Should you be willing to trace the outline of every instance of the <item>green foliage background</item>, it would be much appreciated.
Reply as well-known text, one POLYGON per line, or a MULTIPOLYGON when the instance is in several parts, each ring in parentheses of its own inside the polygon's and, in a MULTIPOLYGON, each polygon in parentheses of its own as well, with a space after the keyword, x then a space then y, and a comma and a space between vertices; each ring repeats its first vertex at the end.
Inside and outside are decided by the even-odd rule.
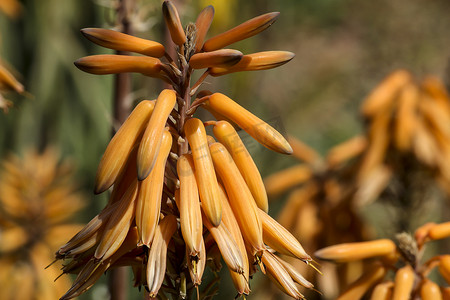
MULTIPOLYGON (((216 5, 216 18, 212 26, 212 34, 223 31, 252 17, 270 11, 281 11, 280 18, 271 28, 258 36, 232 46, 246 53, 268 50, 287 50, 296 53, 296 58, 288 64, 274 70, 244 73, 209 79, 206 88, 225 93, 262 118, 269 121, 324 153, 332 146, 360 132, 363 126, 358 117, 358 108, 367 93, 387 74, 397 68, 407 68, 417 75, 434 74, 448 81, 450 49, 450 2, 445 0, 425 1, 421 0, 371 1, 343 0, 257 0, 251 1, 223 0, 210 1, 176 0, 183 23, 194 21, 203 4, 216 5)), ((110 52, 84 40, 78 29, 89 27, 113 27, 114 10, 110 8, 116 2, 107 0, 23 0, 24 13, 15 21, 0 14, 0 57, 16 70, 31 96, 12 96, 16 106, 6 115, 0 114, 0 154, 2 158, 10 151, 21 152, 28 147, 57 146, 65 156, 73 159, 77 166, 80 187, 86 192, 91 204, 80 220, 84 222, 99 211, 104 202, 102 197, 94 197, 91 192, 98 162, 109 140, 113 122, 111 110, 113 76, 95 76, 81 72, 73 66, 73 61, 82 56, 110 52)), ((163 42, 159 0, 139 0, 140 11, 135 20, 137 35, 163 42)), ((253 143, 248 144, 263 177, 295 162, 292 158, 273 153, 253 143)), ((156 80, 134 76, 135 98, 154 98, 161 89, 156 80)), ((231 298, 229 283, 223 283, 224 298, 231 298)), ((94 297, 99 291, 94 289, 86 298, 94 297)), ((273 206, 272 212, 277 212, 278 201, 273 206)))

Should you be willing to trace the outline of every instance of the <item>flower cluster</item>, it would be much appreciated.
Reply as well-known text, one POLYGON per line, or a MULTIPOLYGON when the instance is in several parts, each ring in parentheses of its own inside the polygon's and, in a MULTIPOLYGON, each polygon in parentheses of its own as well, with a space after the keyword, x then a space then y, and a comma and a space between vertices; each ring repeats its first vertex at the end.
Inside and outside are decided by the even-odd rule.
POLYGON ((358 180, 359 189, 364 196, 358 202, 369 202, 375 199, 395 177, 404 175, 410 177, 413 172, 425 172, 435 181, 441 183, 441 187, 448 190, 450 179, 450 126, 450 99, 444 85, 439 79, 430 76, 425 78, 422 82, 416 82, 410 73, 400 69, 388 76, 367 98, 361 107, 361 111, 368 124, 366 133, 368 144, 359 161, 358 180))
POLYGON ((190 23, 183 29, 175 6, 169 1, 164 1, 162 6, 165 23, 177 48, 177 58, 171 57, 162 44, 106 29, 85 29, 81 32, 94 43, 112 49, 137 53, 145 56, 117 55, 95 55, 82 58, 74 62, 79 69, 95 74, 112 74, 124 72, 134 72, 161 79, 172 87, 161 92, 156 100, 144 100, 139 103, 109 143, 98 167, 95 185, 96 195, 113 187, 108 204, 92 221, 57 252, 57 258, 72 259, 64 268, 63 272, 79 274, 73 285, 61 299, 68 299, 78 296, 92 286, 104 272, 116 266, 132 266, 136 286, 144 286, 151 297, 168 293, 178 297, 190 296, 194 288, 199 288, 207 260, 213 260, 212 271, 217 271, 221 255, 227 266, 239 296, 250 293, 249 281, 257 266, 277 283, 284 292, 297 299, 303 298, 296 283, 308 288, 313 287, 302 275, 274 253, 286 254, 310 265, 311 259, 297 240, 283 227, 268 215, 267 195, 259 171, 235 129, 241 128, 267 148, 285 154, 292 153, 291 146, 279 132, 225 95, 208 91, 197 91, 207 76, 220 76, 235 72, 261 70, 277 67, 291 60, 294 54, 283 51, 269 51, 244 55, 240 51, 224 47, 257 34, 270 26, 280 13, 270 13, 257 17, 214 37, 205 38, 213 18, 214 8, 209 6, 202 10, 195 23, 190 23), (193 116, 198 109, 207 109, 217 118, 205 122, 193 116), (191 76, 196 69, 207 69, 191 87, 191 76), (207 135, 205 126, 211 126, 214 136, 207 135))
POLYGON ((2 163, 0 186, 0 298, 5 300, 48 299, 55 299, 70 286, 70 282, 66 277, 53 283, 60 271, 57 265, 46 266, 53 260, 53 250, 65 241, 67 237, 77 232, 83 226, 67 222, 72 215, 81 209, 84 203, 71 182, 73 173, 71 165, 64 163, 58 163, 59 155, 53 150, 48 149, 41 154, 31 150, 21 158, 12 155, 2 163))
POLYGON ((338 298, 339 300, 350 299, 359 300, 365 295, 370 295, 371 299, 381 300, 386 299, 418 299, 429 300, 448 299, 450 295, 450 288, 440 286, 428 278, 431 271, 437 267, 441 276, 446 282, 450 284, 450 255, 437 255, 422 263, 421 259, 425 249, 426 243, 450 237, 450 222, 440 224, 428 223, 418 228, 413 237, 405 233, 397 234, 397 247, 394 241, 387 239, 382 239, 365 242, 341 244, 332 246, 319 250, 314 254, 319 258, 339 263, 346 263, 365 259, 365 272, 344 291, 338 298), (391 270, 395 273, 392 281, 388 275, 391 270))
MULTIPOLYGON (((355 161, 367 146, 367 140, 362 136, 356 136, 330 149, 326 155, 322 156, 313 149, 301 141, 293 137, 289 137, 289 141, 293 149, 293 155, 300 163, 266 177, 264 181, 269 198, 274 199, 289 191, 286 202, 278 216, 277 221, 299 239, 307 252, 312 252, 323 247, 336 243, 360 241, 370 238, 370 229, 361 217, 357 208, 353 204, 356 191, 355 182, 355 161)), ((329 264, 322 264, 321 269, 326 276, 320 276, 298 263, 294 266, 306 272, 308 279, 315 284, 327 295, 333 294, 337 290, 339 285, 347 285, 346 281, 353 268, 339 267, 329 264)), ((357 263, 352 266, 356 268, 357 263)))
MULTIPOLYGON (((365 134, 356 136, 334 147, 323 157, 304 143, 293 138, 288 139, 293 149, 293 156, 304 162, 264 178, 268 196, 275 197, 287 191, 292 190, 284 207, 277 220, 301 240, 306 250, 311 252, 323 247, 340 243, 362 241, 370 238, 369 226, 361 217, 360 208, 378 199, 385 202, 396 209, 400 216, 389 221, 396 232, 409 229, 413 220, 411 216, 426 196, 438 185, 447 195, 449 191, 450 131, 450 99, 443 84, 439 79, 429 76, 421 82, 416 81, 408 71, 398 70, 391 74, 367 96, 361 107, 361 113, 365 119, 366 130, 365 134)), ((347 279, 360 272, 360 262, 353 262, 352 267, 323 264, 322 269, 339 286, 348 286, 347 279)), ((328 292, 325 286, 320 288, 326 293, 333 294, 330 282, 327 282, 328 292)), ((441 193, 433 193, 433 201, 441 197, 441 193)))

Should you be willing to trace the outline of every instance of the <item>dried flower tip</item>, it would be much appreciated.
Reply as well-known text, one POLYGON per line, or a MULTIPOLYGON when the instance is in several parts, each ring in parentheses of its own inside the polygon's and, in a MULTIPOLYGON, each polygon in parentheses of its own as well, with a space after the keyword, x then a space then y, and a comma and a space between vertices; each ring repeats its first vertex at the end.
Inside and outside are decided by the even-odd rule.
POLYGON ((378 263, 375 263, 354 282, 336 299, 339 300, 350 300, 361 299, 364 295, 370 289, 383 279, 387 271, 385 267, 378 263))
POLYGON ((257 167, 242 141, 233 126, 228 122, 224 121, 220 121, 215 123, 213 131, 219 142, 223 144, 231 155, 246 183, 251 192, 258 207, 268 213, 268 200, 265 188, 261 176, 257 167))
POLYGON ((150 249, 148 260, 146 273, 147 277, 147 283, 150 297, 155 297, 157 294, 163 282, 166 271, 167 249, 172 236, 177 228, 177 221, 175 216, 171 215, 166 215, 161 221, 157 227, 152 245, 150 249))
POLYGON ((303 275, 302 275, 290 264, 284 260, 276 256, 274 257, 282 264, 285 269, 289 274, 294 281, 299 284, 306 288, 310 289, 314 289, 314 285, 310 282, 305 279, 303 275))
POLYGON ((139 38, 134 36, 111 30, 99 28, 86 28, 81 30, 82 34, 88 39, 93 42, 103 47, 120 51, 133 52, 138 53, 149 56, 159 58, 165 55, 165 49, 163 45, 157 42, 145 39, 139 38))
POLYGON ((166 25, 169 30, 172 40, 175 44, 179 46, 183 45, 186 41, 186 37, 176 8, 171 1, 164 1, 162 7, 163 14, 166 25))
POLYGON ((406 300, 410 299, 414 283, 415 278, 415 274, 413 270, 409 264, 404 267, 399 269, 396 273, 394 284, 393 294, 392 299, 395 300, 406 300))
POLYGON ((197 286, 201 284, 201 280, 206 266, 206 253, 205 244, 202 237, 201 241, 201 245, 200 250, 197 256, 194 257, 189 254, 189 250, 186 246, 186 255, 187 265, 190 275, 192 281, 195 286, 197 286))
POLYGON ((395 243, 388 239, 380 239, 378 240, 370 241, 366 242, 346 243, 341 244, 328 247, 321 249, 315 252, 315 256, 323 260, 329 260, 337 262, 346 262, 359 260, 379 256, 386 256, 391 254, 396 251, 396 247, 395 243))
POLYGON ((201 244, 203 239, 202 237, 203 229, 197 182, 195 178, 194 164, 192 155, 186 154, 179 157, 177 164, 177 170, 180 183, 180 204, 179 208, 180 214, 180 222, 183 238, 186 244, 187 251, 190 256, 197 256, 200 251, 201 244))
POLYGON ((208 52, 220 49, 239 41, 246 39, 255 35, 263 31, 275 22, 279 15, 279 12, 272 12, 251 19, 225 32, 211 38, 207 40, 203 46, 203 50, 208 52))
POLYGON ((294 58, 295 54, 291 52, 283 51, 267 51, 263 52, 260 52, 247 55, 244 55, 238 63, 230 67, 212 67, 208 72, 213 76, 220 76, 232 73, 246 71, 254 71, 265 70, 275 68, 285 64, 294 58))
POLYGON ((398 249, 401 254, 406 261, 412 266, 415 267, 418 259, 419 259, 419 252, 417 244, 414 238, 409 234, 405 232, 396 235, 396 239, 398 240, 398 249))
POLYGON ((410 73, 404 70, 400 70, 391 74, 383 80, 381 84, 376 87, 365 100, 361 108, 361 112, 364 117, 369 118, 374 116, 379 113, 386 113, 386 112, 392 104, 394 100, 397 96, 401 88, 406 84, 412 80, 410 73))
POLYGON ((282 194, 284 192, 311 179, 314 174, 313 173, 310 166, 302 164, 294 166, 278 172, 269 176, 264 179, 264 183, 268 194, 275 197, 282 194))
POLYGON ((139 143, 149 120, 155 105, 155 101, 144 100, 139 103, 111 140, 106 149, 99 164, 96 175, 94 193, 97 194, 101 193, 108 189, 116 180, 125 168, 127 160, 135 144, 139 143))
POLYGON ((112 256, 107 259, 103 261, 98 261, 94 259, 90 259, 83 267, 79 273, 72 286, 60 299, 62 300, 66 300, 74 298, 80 295, 86 291, 108 270, 110 266, 122 256, 126 253, 135 248, 138 240, 137 230, 133 226, 127 233, 126 237, 121 245, 118 249, 112 256))
POLYGON ((214 8, 211 4, 202 10, 198 16, 195 24, 197 32, 196 36, 195 49, 195 53, 200 52, 203 46, 204 42, 204 40, 212 22, 214 15, 214 8))
POLYGON ((192 117, 191 119, 187 120, 184 127, 185 134, 191 148, 195 167, 195 172, 202 208, 209 221, 215 226, 219 225, 221 220, 222 208, 221 202, 217 198, 219 188, 207 140, 205 128, 201 120, 192 117))
POLYGON ((174 90, 164 89, 159 95, 156 101, 155 107, 149 122, 148 123, 145 131, 139 146, 137 157, 137 164, 138 180, 144 180, 149 175, 158 157, 165 125, 170 114, 176 103, 176 93, 174 90))
POLYGON ((220 93, 215 93, 209 97, 208 104, 211 109, 228 118, 237 124, 260 143, 266 147, 274 151, 285 154, 292 154, 292 148, 282 135, 268 124, 260 119, 238 104, 228 97, 220 93))
POLYGON ((140 238, 143 244, 149 247, 153 238, 160 216, 161 200, 164 183, 164 176, 166 163, 172 143, 172 136, 168 130, 164 130, 162 137, 160 149, 153 168, 148 177, 139 183, 139 193, 137 197, 136 216, 136 223, 140 238))
MULTIPOLYGON (((105 207, 100 213, 96 216, 82 229, 64 245, 60 247, 56 254, 56 258, 62 258, 68 255, 73 255, 77 254, 76 248, 77 249, 81 250, 80 247, 85 248, 90 245, 91 245, 94 240, 94 246, 97 242, 97 240, 105 225, 108 221, 111 215, 117 208, 119 204, 115 203, 105 207)), ((85 251, 90 248, 89 246, 85 251)))
POLYGON ((265 212, 259 209, 259 216, 261 220, 263 228, 263 235, 264 243, 282 254, 288 255, 300 259, 304 261, 310 261, 311 257, 309 256, 295 237, 291 233, 265 212))
POLYGON ((216 171, 224 185, 229 201, 231 207, 238 223, 243 236, 245 240, 252 248, 253 254, 260 255, 261 251, 265 248, 263 243, 262 228, 261 222, 258 213, 258 209, 256 204, 250 191, 231 156, 223 145, 219 143, 214 143, 210 145, 210 150, 216 171))
POLYGON ((240 51, 232 49, 222 49, 217 51, 199 53, 195 54, 191 57, 189 61, 189 65, 194 69, 200 69, 214 67, 227 67, 232 66, 238 63, 244 55, 240 51))
POLYGON ((147 76, 161 78, 160 72, 162 67, 162 63, 159 59, 151 57, 121 55, 108 55, 95 55, 83 57, 74 62, 75 66, 81 70, 88 73, 100 75, 133 72, 140 73, 147 76))
POLYGON ((276 257, 276 256, 268 251, 264 251, 262 257, 262 261, 265 267, 268 276, 278 285, 280 289, 288 295, 296 299, 304 299, 304 297, 298 290, 293 280, 288 272, 276 257))

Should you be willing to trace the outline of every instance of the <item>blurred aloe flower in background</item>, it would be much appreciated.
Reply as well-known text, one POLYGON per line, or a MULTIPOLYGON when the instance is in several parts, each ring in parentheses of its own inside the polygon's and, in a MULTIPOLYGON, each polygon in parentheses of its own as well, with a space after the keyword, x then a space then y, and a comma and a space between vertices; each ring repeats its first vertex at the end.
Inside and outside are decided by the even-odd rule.
POLYGON ((53 260, 54 250, 71 235, 78 231, 82 226, 78 224, 71 223, 70 220, 86 203, 74 184, 74 172, 72 164, 67 161, 60 162, 60 156, 56 150, 49 148, 40 153, 35 150, 29 150, 21 157, 11 154, 2 162, 0 174, 0 299, 8 300, 45 299, 57 299, 70 285, 68 278, 62 278, 54 282, 61 273, 60 268, 57 264, 53 264, 46 268, 53 260))

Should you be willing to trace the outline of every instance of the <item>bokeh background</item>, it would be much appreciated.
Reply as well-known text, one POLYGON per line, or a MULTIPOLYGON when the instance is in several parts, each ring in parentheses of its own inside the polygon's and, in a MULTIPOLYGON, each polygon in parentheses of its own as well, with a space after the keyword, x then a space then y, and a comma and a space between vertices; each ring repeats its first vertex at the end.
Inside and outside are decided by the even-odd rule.
MULTIPOLYGON (((228 75, 224 77, 208 79, 205 89, 223 92, 283 132, 293 135, 323 154, 331 147, 363 131, 363 124, 359 116, 359 107, 366 95, 390 72, 399 68, 406 68, 419 78, 427 74, 435 74, 449 84, 450 42, 450 1, 396 0, 361 1, 353 0, 257 0, 249 1, 227 0, 176 0, 183 24, 194 20, 202 7, 211 4, 216 7, 216 15, 211 28, 210 36, 230 28, 254 16, 271 11, 282 12, 277 22, 262 34, 232 46, 246 53, 268 50, 285 50, 294 52, 296 56, 290 63, 272 70, 228 75)), ((83 56, 110 52, 85 40, 79 32, 80 28, 93 27, 115 28, 115 0, 22 0, 20 14, 12 17, 0 12, 0 59, 11 68, 25 87, 27 95, 7 95, 15 104, 8 114, 0 114, 0 158, 4 160, 10 152, 21 154, 29 148, 43 149, 50 145, 55 147, 76 166, 76 181, 89 204, 78 217, 79 222, 86 222, 99 211, 105 202, 104 196, 93 196, 92 191, 97 164, 110 138, 112 126, 116 125, 112 116, 112 94, 113 76, 96 76, 81 72, 73 66, 73 61, 83 56)), ((137 9, 131 21, 137 36, 164 42, 160 0, 136 0, 137 9)), ((295 162, 292 158, 276 154, 246 139, 250 151, 263 177, 289 166, 295 162)), ((161 89, 156 80, 133 76, 133 92, 129 101, 155 98, 161 89)), ((106 293, 106 286, 99 284, 86 294, 82 299, 97 299, 106 293)), ((234 296, 229 279, 223 281, 218 299, 230 299, 234 296)), ((285 195, 271 203, 271 213, 275 216, 283 204, 285 195)))

